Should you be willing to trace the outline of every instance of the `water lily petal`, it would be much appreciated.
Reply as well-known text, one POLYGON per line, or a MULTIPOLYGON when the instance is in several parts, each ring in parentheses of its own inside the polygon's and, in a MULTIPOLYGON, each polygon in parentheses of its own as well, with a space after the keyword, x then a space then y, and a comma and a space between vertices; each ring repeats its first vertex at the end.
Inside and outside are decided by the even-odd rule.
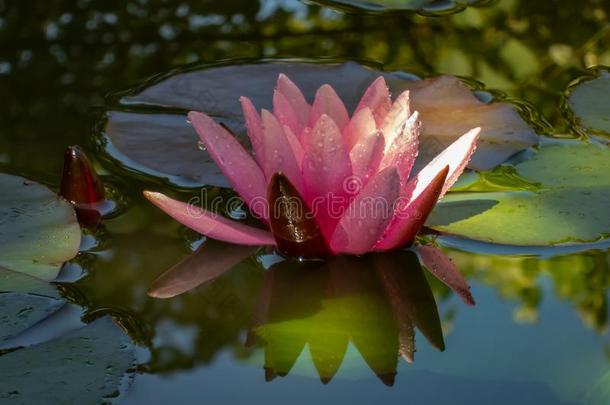
POLYGON ((439 171, 446 166, 449 166, 449 172, 443 188, 439 197, 440 199, 445 194, 463 172, 476 148, 480 132, 480 128, 473 128, 454 142, 420 171, 417 175, 418 182, 413 192, 413 199, 417 198, 436 176, 439 171))
POLYGON ((392 218, 395 209, 394 205, 400 193, 400 177, 395 167, 389 167, 376 175, 363 189, 352 202, 337 226, 331 240, 332 251, 359 255, 371 251, 392 218))
POLYGON ((311 107, 307 102, 303 94, 296 84, 291 81, 285 74, 279 74, 277 82, 276 90, 282 94, 291 105, 298 119, 301 128, 305 127, 308 122, 311 107))
POLYGON ((261 117, 250 99, 246 97, 240 97, 240 102, 245 120, 246 128, 249 139, 252 146, 253 153, 259 164, 264 161, 264 157, 262 147, 262 141, 263 135, 261 117))
POLYGON ((302 129, 303 128, 297 115, 292 105, 282 93, 276 90, 273 96, 273 107, 274 115, 281 124, 290 128, 295 135, 300 136, 302 129))
POLYGON ((381 162, 384 157, 385 142, 383 134, 377 131, 361 137, 351 150, 350 155, 352 166, 353 176, 358 185, 362 186, 366 184, 371 176, 377 173, 381 162))
POLYGON ((262 110, 263 134, 263 148, 265 156, 265 160, 262 165, 266 178, 270 180, 273 175, 278 172, 284 173, 297 188, 299 190, 303 190, 300 166, 298 164, 294 154, 293 149, 282 127, 274 115, 266 110, 262 110))
POLYGON ((474 299, 470 291, 470 288, 466 281, 450 258, 437 248, 429 245, 418 246, 419 253, 425 267, 441 281, 457 293, 464 302, 469 305, 475 305, 474 299))
POLYGON ((404 124, 400 135, 396 137, 391 145, 386 144, 384 156, 379 168, 382 169, 391 166, 397 167, 402 180, 404 184, 408 178, 417 157, 419 148, 419 136, 421 123, 418 120, 418 112, 414 112, 404 124))
POLYGON ((323 114, 312 129, 311 133, 305 140, 305 155, 303 160, 302 171, 307 193, 306 197, 324 232, 328 237, 341 215, 342 211, 349 203, 349 196, 344 183, 352 174, 351 162, 348 150, 343 142, 341 132, 331 117, 323 114))
POLYGON ((302 145, 298 138, 288 126, 284 126, 283 129, 287 140, 290 145, 296 161, 299 167, 301 167, 304 154, 304 150, 302 145))
POLYGON ((234 136, 208 116, 202 113, 191 111, 188 116, 192 124, 211 156, 235 190, 244 200, 256 216, 266 221, 267 215, 264 204, 266 197, 266 190, 267 184, 263 173, 261 169, 251 156, 234 137, 234 136))
POLYGON ((186 226, 208 237, 222 241, 245 245, 276 245, 271 233, 265 230, 251 227, 223 217, 218 214, 211 212, 196 206, 175 200, 160 193, 145 191, 144 196, 155 205, 176 220, 186 226))
POLYGON ((355 110, 355 114, 362 109, 368 107, 372 112, 377 125, 381 126, 387 113, 388 113, 392 105, 389 92, 388 87, 383 76, 380 76, 368 87, 355 110))
POLYGON ((341 99, 330 85, 326 84, 319 88, 316 94, 314 102, 312 106, 309 118, 309 126, 313 128, 322 115, 329 115, 341 131, 343 130, 349 121, 349 115, 345 106, 341 99))
POLYGON ((403 130, 407 121, 411 117, 410 102, 409 100, 410 96, 408 90, 400 94, 400 96, 395 100, 390 109, 384 118, 381 127, 387 142, 388 147, 393 143, 396 138, 403 134, 403 130))
MULTIPOLYGON (((450 168, 447 165, 435 174, 435 176, 421 192, 419 196, 413 198, 410 202, 400 201, 397 205, 394 215, 383 235, 375 246, 375 250, 382 251, 394 249, 405 245, 412 242, 434 207, 442 190, 450 168)), ((413 184, 419 184, 417 177, 410 180, 405 189, 414 188, 413 184)))
POLYGON ((360 139, 373 133, 377 132, 377 126, 372 111, 369 107, 364 107, 354 114, 354 115, 344 130, 343 133, 345 141, 349 150, 351 150, 360 139))

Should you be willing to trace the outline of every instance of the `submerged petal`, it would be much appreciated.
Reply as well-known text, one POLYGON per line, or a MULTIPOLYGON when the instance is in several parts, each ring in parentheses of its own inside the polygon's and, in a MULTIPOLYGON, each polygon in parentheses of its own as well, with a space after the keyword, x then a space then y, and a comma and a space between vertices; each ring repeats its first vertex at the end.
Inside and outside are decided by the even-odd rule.
POLYGON ((418 247, 419 253, 425 267, 441 281, 457 293, 464 302, 469 305, 475 305, 474 299, 470 291, 470 288, 466 281, 450 258, 437 248, 433 246, 423 245, 418 247))
POLYGON ((322 115, 329 115, 341 131, 343 130, 349 121, 349 115, 345 106, 342 101, 333 88, 330 85, 326 84, 319 88, 316 94, 314 102, 312 106, 309 118, 309 126, 314 127, 322 115))
POLYGON ((369 108, 373 115, 377 125, 381 126, 387 113, 388 113, 392 105, 389 92, 388 87, 383 76, 380 76, 368 87, 355 110, 355 114, 364 108, 369 108))
MULTIPOLYGON (((439 171, 417 197, 413 193, 413 197, 406 205, 404 201, 400 201, 394 213, 394 216, 381 238, 375 246, 375 250, 382 251, 398 248, 412 242, 426 220, 436 203, 443 188, 449 169, 448 165, 439 171)), ((405 188, 409 189, 413 187, 414 182, 418 185, 418 178, 411 179, 405 188)))
POLYGON ((188 116, 193 126, 213 159, 236 191, 243 199, 257 217, 266 220, 267 214, 264 203, 266 198, 266 181, 261 169, 249 154, 235 138, 234 136, 208 116, 202 113, 191 111, 188 116))
POLYGON ((216 213, 211 212, 196 206, 172 199, 160 193, 145 191, 144 196, 155 205, 176 220, 186 226, 206 236, 222 241, 245 245, 276 245, 272 234, 265 230, 251 227, 223 217, 216 213))
POLYGON ((331 247, 334 252, 354 254, 358 255, 366 253, 371 250, 392 218, 395 207, 394 205, 399 195, 400 189, 400 177, 395 167, 390 167, 380 172, 365 186, 348 207, 346 212, 335 229, 331 242, 331 247))

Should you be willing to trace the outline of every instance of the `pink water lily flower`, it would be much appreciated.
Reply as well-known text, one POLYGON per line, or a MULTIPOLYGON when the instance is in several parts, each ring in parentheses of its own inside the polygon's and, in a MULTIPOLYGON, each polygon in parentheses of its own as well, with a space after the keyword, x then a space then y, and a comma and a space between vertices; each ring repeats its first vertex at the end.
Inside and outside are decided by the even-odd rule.
POLYGON ((359 255, 374 251, 385 251, 400 248, 412 243, 436 203, 454 183, 465 168, 475 148, 480 128, 475 128, 464 134, 416 174, 411 173, 418 151, 420 124, 417 112, 410 109, 409 92, 405 91, 392 102, 384 78, 380 77, 370 85, 351 116, 330 84, 319 87, 311 106, 296 85, 284 75, 280 75, 273 96, 273 113, 264 109, 260 114, 248 98, 240 98, 253 157, 227 129, 202 112, 189 112, 188 117, 211 156, 250 210, 269 230, 248 226, 199 207, 174 200, 160 193, 144 192, 148 199, 182 224, 213 239, 244 245, 274 245, 285 254, 299 256, 316 256, 346 254, 359 255))

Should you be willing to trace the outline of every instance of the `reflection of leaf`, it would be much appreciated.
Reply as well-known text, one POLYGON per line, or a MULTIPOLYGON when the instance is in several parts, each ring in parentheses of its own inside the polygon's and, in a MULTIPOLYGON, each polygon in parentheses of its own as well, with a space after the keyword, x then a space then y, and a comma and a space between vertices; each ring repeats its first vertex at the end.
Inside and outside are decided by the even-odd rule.
MULTIPOLYGON (((497 200, 498 204, 480 214, 448 224, 444 223, 432 227, 438 230, 467 237, 473 239, 505 244, 522 245, 544 245, 568 242, 590 242, 608 236, 610 229, 610 214, 606 208, 610 197, 610 150, 599 145, 567 142, 542 147, 532 158, 515 166, 517 173, 525 178, 541 184, 539 192, 524 191, 477 193, 460 193, 447 196, 438 204, 433 218, 447 218, 452 214, 443 212, 455 205, 485 199, 497 200)), ((432 220, 438 224, 440 220, 432 220)))
POLYGON ((195 132, 186 126, 186 117, 175 114, 177 109, 202 111, 214 117, 229 128, 241 139, 245 139, 239 96, 248 96, 258 108, 272 109, 272 95, 278 75, 282 72, 292 78, 311 102, 319 85, 330 83, 336 90, 352 112, 368 85, 380 75, 384 76, 395 97, 403 91, 410 88, 413 103, 412 108, 418 110, 424 124, 420 152, 422 164, 429 160, 465 132, 473 127, 482 126, 478 150, 471 161, 471 168, 491 168, 502 162, 512 154, 537 142, 537 135, 520 117, 514 107, 505 103, 484 103, 477 99, 469 88, 457 78, 448 76, 416 81, 399 74, 385 72, 351 62, 342 64, 279 61, 254 64, 239 64, 220 66, 209 66, 172 75, 143 88, 139 87, 121 99, 120 103, 129 106, 131 112, 109 111, 101 144, 112 157, 131 170, 166 179, 170 182, 185 187, 193 187, 204 184, 227 185, 205 151, 199 150, 195 132), (250 77, 257 77, 253 83, 250 77))
POLYGON ((127 336, 108 318, 103 318, 91 324, 52 341, 25 348, 0 356, 0 402, 28 404, 40 403, 55 404, 64 404, 68 403, 83 404, 118 403, 121 387, 126 378, 132 380, 135 363, 135 352, 127 336))
POLYGON ((61 308, 66 301, 60 299, 31 294, 17 293, 0 293, 0 343, 5 340, 18 334, 44 319, 61 308))
POLYGON ((212 240, 206 240, 195 252, 165 272, 154 281, 148 292, 149 295, 158 298, 170 298, 195 288, 218 277, 252 254, 257 249, 253 247, 229 244, 212 240))
POLYGON ((594 134, 610 136, 610 72, 606 70, 601 70, 596 78, 587 80, 582 80, 576 85, 571 88, 567 103, 574 117, 574 124, 580 130, 594 134))
POLYGON ((46 280, 51 280, 56 277, 63 262, 75 256, 78 251, 81 232, 72 206, 41 185, 19 177, 0 173, 0 233, 0 266, 7 269, 28 274, 46 280))

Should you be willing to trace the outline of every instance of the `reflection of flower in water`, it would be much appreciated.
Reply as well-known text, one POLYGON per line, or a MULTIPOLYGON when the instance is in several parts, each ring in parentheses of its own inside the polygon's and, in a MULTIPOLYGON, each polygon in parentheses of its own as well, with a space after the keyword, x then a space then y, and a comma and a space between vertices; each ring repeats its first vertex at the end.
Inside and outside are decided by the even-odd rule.
MULTIPOLYGON (((322 381, 328 383, 337 372, 345 359, 346 351, 350 342, 373 371, 386 385, 392 385, 396 372, 398 353, 408 362, 414 361, 416 327, 437 349, 444 350, 443 337, 435 301, 415 251, 402 250, 394 252, 369 254, 359 258, 343 256, 327 261, 302 262, 283 260, 272 265, 267 272, 253 311, 250 329, 246 343, 249 347, 257 343, 264 347, 266 379, 289 374, 307 344, 311 359, 322 381)), ((214 287, 214 280, 252 253, 254 249, 207 240, 197 253, 170 269, 155 281, 149 292, 153 297, 168 298, 182 293, 208 282, 208 289, 214 287)), ((445 265, 450 262, 433 263, 434 266, 445 265)), ((466 299, 462 291, 456 291, 466 299)))

